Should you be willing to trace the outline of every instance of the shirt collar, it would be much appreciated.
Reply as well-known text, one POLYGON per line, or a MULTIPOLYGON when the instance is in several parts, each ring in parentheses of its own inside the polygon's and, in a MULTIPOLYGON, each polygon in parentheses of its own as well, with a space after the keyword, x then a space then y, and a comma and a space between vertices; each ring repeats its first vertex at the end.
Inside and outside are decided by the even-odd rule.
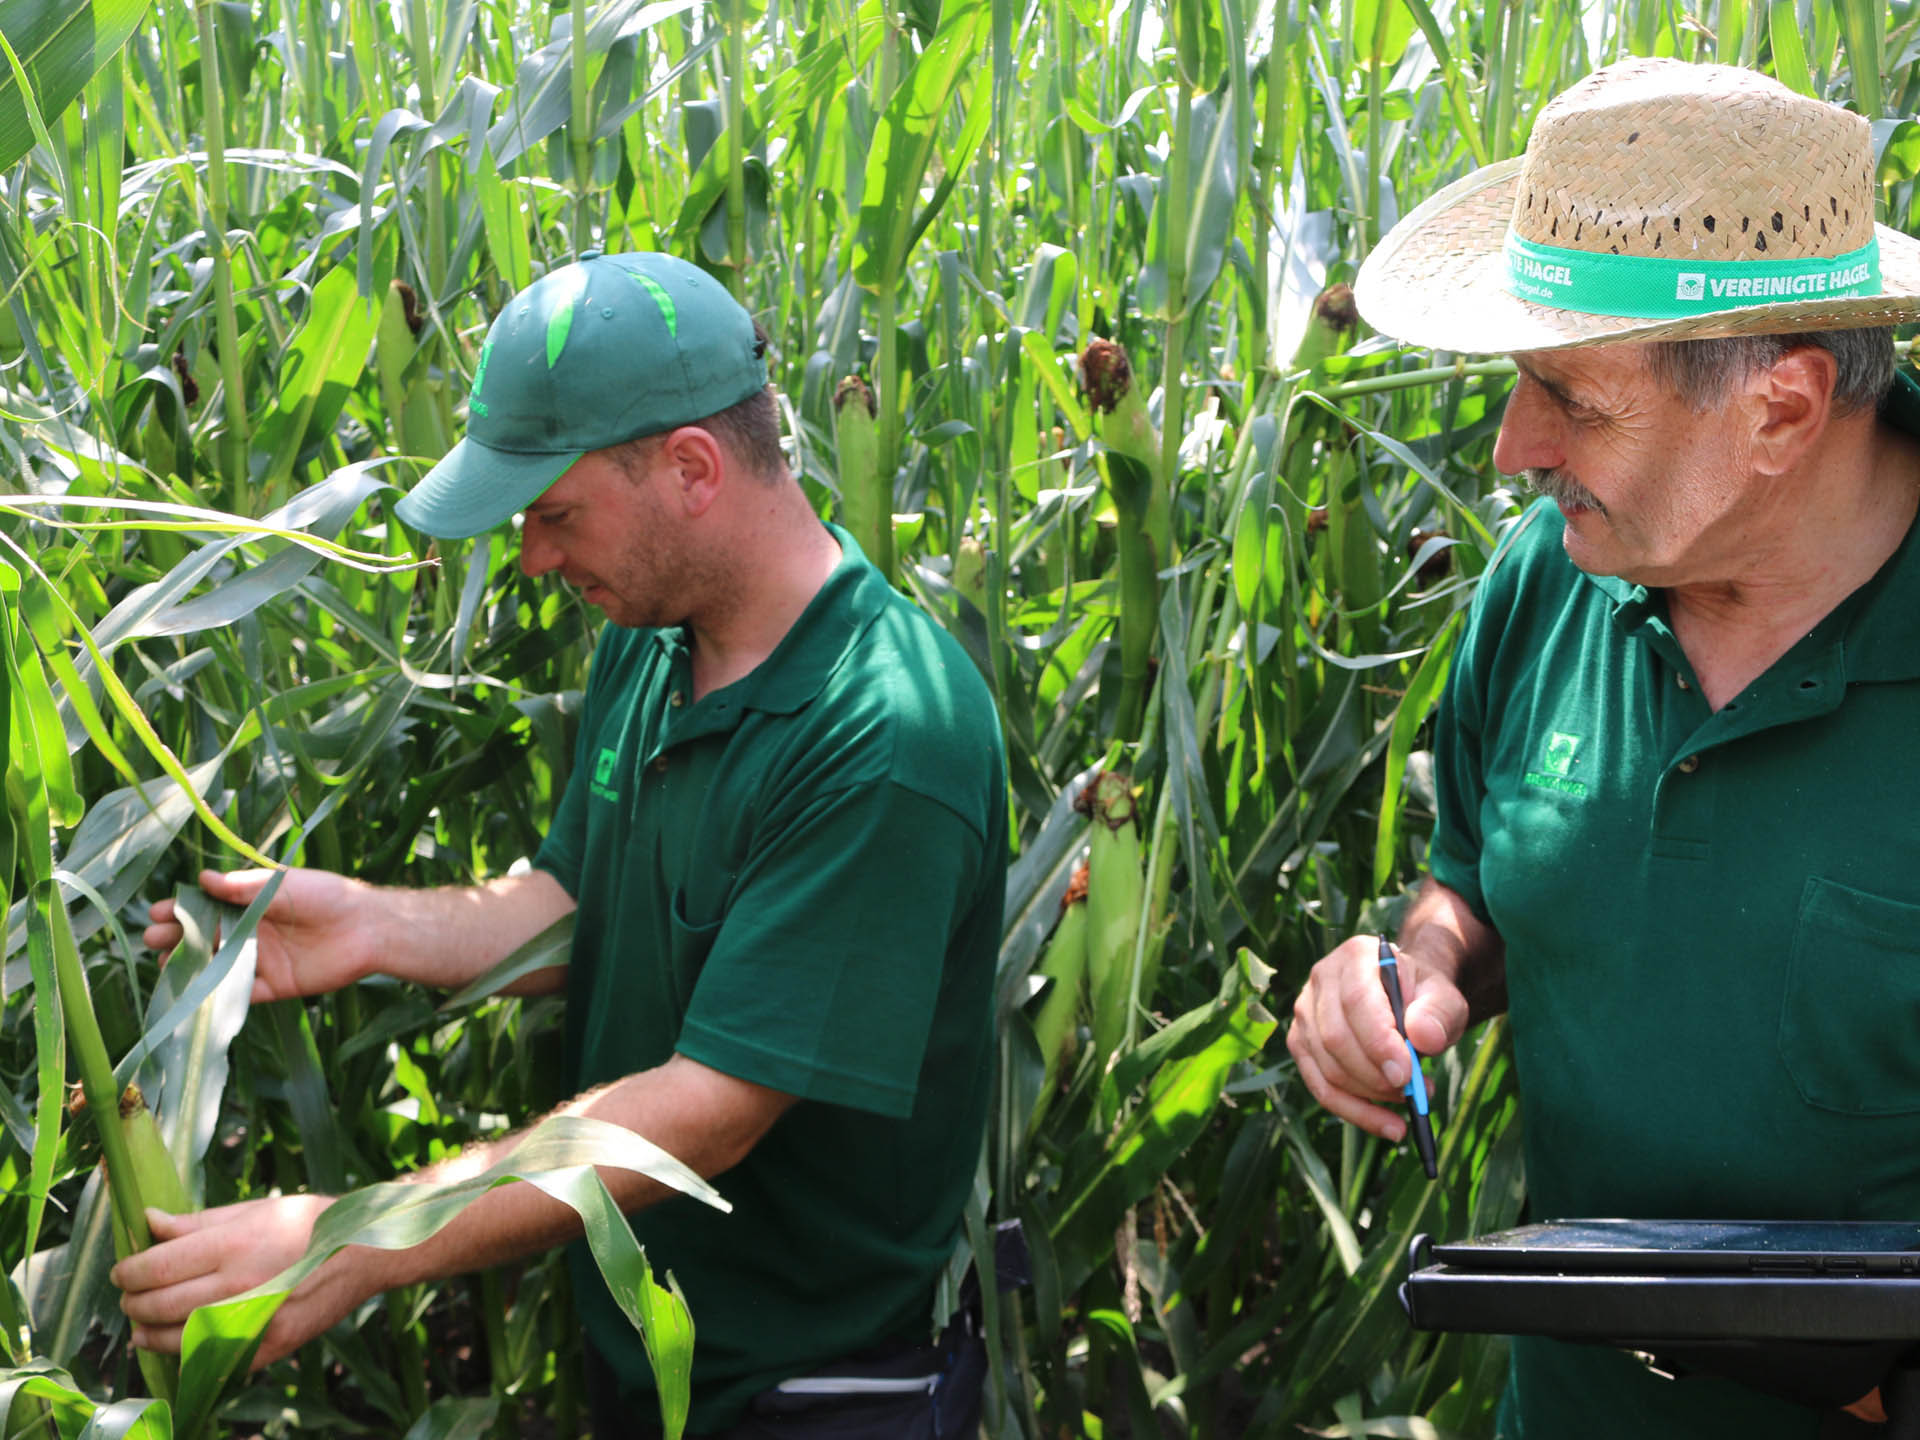
POLYGON ((1920 537, 1920 523, 1911 526, 1897 549, 1870 580, 1844 602, 1848 612, 1839 642, 1844 648, 1846 677, 1853 682, 1890 682, 1920 678, 1920 537))
MULTIPOLYGON (((852 535, 830 522, 826 526, 841 548, 841 559, 772 653, 746 676, 704 698, 703 707, 715 701, 736 713, 747 710, 783 715, 800 710, 817 696, 856 638, 885 606, 891 589, 876 568, 869 564, 852 535)), ((687 644, 683 631, 677 630, 657 632, 658 640, 670 646, 687 644)))
MULTIPOLYGON (((1875 574, 1839 606, 1833 618, 1844 678, 1851 683, 1894 682, 1920 678, 1920 522, 1916 522, 1875 574)), ((1908 435, 1920 436, 1920 384, 1902 370, 1880 408, 1880 421, 1908 435)))

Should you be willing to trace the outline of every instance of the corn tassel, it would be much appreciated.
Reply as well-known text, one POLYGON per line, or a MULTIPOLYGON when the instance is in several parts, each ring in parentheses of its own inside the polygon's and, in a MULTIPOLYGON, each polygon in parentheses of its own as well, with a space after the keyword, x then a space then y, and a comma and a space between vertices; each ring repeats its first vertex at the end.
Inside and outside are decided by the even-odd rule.
POLYGON ((857 376, 848 376, 836 387, 834 402, 841 520, 867 556, 893 584, 897 581, 893 542, 891 489, 882 473, 876 401, 867 384, 857 376))
POLYGON ((1159 606, 1159 571, 1171 563, 1170 496, 1163 465, 1161 438, 1152 423, 1125 349, 1117 343, 1096 339, 1082 353, 1082 384, 1097 421, 1106 453, 1108 483, 1117 518, 1120 603, 1121 694, 1116 711, 1115 737, 1126 742, 1138 738, 1143 720, 1159 606))
POLYGON ((1145 889, 1144 865, 1136 798, 1126 773, 1110 770, 1101 772, 1081 795, 1077 806, 1092 819, 1089 862, 1086 971, 1092 1011, 1093 1045, 1101 1074, 1128 1033, 1132 998, 1132 972, 1145 889))

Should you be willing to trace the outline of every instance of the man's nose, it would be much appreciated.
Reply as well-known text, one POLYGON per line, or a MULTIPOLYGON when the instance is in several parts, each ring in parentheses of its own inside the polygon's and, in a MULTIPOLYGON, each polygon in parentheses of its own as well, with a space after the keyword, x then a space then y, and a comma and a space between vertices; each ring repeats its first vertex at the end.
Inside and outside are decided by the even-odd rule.
POLYGON ((1503 474, 1516 475, 1529 468, 1552 469, 1564 463, 1565 457, 1560 445, 1554 408, 1543 386, 1523 373, 1518 377, 1508 401, 1492 456, 1496 468, 1503 474))
POLYGON ((519 562, 524 573, 531 578, 536 578, 554 569, 560 563, 561 557, 558 547, 544 540, 536 532, 538 527, 530 522, 522 525, 519 562))

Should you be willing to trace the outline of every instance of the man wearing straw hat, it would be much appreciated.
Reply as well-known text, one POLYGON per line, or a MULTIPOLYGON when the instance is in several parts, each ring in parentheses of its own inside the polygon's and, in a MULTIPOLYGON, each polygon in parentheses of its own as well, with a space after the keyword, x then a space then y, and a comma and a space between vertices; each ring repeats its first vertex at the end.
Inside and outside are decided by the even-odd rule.
MULTIPOLYGON (((1509 1011, 1523 1101, 1530 1217, 1920 1219, 1920 843, 1907 812, 1920 719, 1920 389, 1895 374, 1891 326, 1920 317, 1920 244, 1876 224, 1868 123, 1741 69, 1631 60, 1590 75, 1541 111, 1525 157, 1471 174, 1406 217, 1364 264, 1356 294, 1367 321, 1407 343, 1458 352, 1512 352, 1519 370, 1493 458, 1544 496, 1512 527, 1478 588, 1436 724, 1437 819, 1427 880, 1400 932, 1408 1037, 1422 1054, 1445 1050, 1478 1018, 1509 1011)), ((1516 1339, 1500 1433, 1523 1437, 1810 1436, 1855 1422, 1718 1379, 1660 1379, 1618 1350, 1516 1339)), ((1406 1131, 1393 1102, 1409 1068, 1377 972, 1373 937, 1355 937, 1317 964, 1299 998, 1288 1042, 1314 1095, 1338 1116, 1393 1141, 1406 1131)))

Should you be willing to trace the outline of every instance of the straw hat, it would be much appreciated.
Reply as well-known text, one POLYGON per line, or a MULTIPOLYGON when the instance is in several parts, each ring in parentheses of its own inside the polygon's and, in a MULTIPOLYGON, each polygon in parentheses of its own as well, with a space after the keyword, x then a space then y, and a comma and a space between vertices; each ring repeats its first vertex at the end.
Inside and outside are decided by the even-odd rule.
POLYGON ((1920 242, 1873 222, 1873 162, 1868 121, 1742 68, 1634 58, 1596 71, 1542 109, 1524 156, 1481 169, 1440 192, 1397 224, 1366 260, 1355 283, 1358 308, 1372 326, 1409 344, 1466 353, 1504 353, 1605 343, 1886 326, 1920 319, 1920 242))

